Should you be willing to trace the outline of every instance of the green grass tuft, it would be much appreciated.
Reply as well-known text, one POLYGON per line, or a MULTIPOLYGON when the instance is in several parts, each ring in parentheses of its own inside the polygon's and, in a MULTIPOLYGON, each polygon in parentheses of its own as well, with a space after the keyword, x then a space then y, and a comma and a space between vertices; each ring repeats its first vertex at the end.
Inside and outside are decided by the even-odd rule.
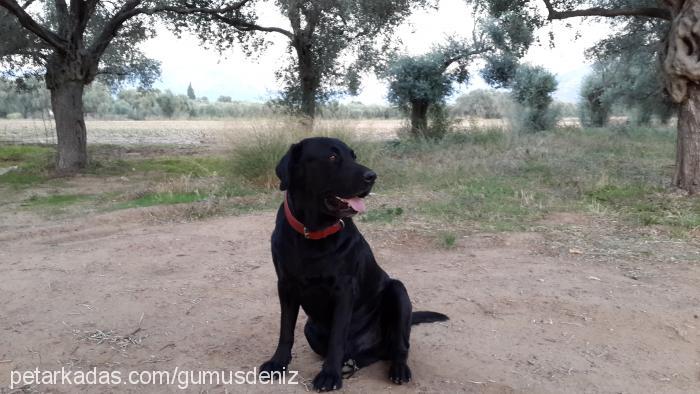
POLYGON ((49 147, 28 145, 11 145, 7 146, 0 146, 0 168, 18 167, 0 176, 0 185, 7 185, 17 188, 22 188, 43 182, 47 179, 48 170, 52 164, 54 156, 54 149, 49 147))
POLYGON ((394 208, 383 208, 370 210, 366 213, 360 216, 360 221, 365 222, 380 222, 387 223, 391 222, 395 219, 403 214, 403 209, 399 207, 394 208))
POLYGON ((158 205, 166 205, 196 202, 206 200, 209 196, 195 192, 183 192, 179 193, 175 192, 166 192, 162 193, 149 193, 129 201, 117 205, 115 208, 120 209, 143 207, 158 205))
POLYGON ((454 248, 456 245, 456 241, 457 237, 454 233, 448 232, 441 232, 438 237, 439 243, 442 248, 449 249, 454 248))

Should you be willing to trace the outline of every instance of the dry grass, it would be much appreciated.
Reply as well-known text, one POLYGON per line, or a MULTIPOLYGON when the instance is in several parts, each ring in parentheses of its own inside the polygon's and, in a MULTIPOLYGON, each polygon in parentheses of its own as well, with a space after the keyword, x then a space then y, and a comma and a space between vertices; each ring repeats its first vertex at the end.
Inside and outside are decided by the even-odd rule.
MULTIPOLYGON (((266 119, 203 120, 158 120, 136 121, 112 121, 88 120, 86 124, 90 143, 97 144, 136 145, 209 145, 213 146, 233 143, 242 137, 285 126, 287 131, 293 131, 297 126, 286 118, 270 118, 266 119)), ((12 120, 0 119, 0 142, 13 144, 30 143, 52 144, 56 142, 55 129, 51 121, 33 120, 12 120)), ((344 128, 350 128, 363 135, 375 138, 392 138, 404 122, 396 119, 378 120, 318 120, 317 130, 334 129, 342 124, 344 128)))

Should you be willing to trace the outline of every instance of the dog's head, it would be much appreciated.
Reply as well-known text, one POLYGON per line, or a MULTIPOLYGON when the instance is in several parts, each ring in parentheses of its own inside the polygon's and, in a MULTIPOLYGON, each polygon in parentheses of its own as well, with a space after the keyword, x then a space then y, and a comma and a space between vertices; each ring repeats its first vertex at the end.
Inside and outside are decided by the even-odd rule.
POLYGON ((314 208, 325 214, 340 218, 348 217, 366 210, 363 198, 369 194, 376 179, 376 174, 368 168, 357 163, 354 151, 341 141, 335 138, 316 137, 305 139, 291 146, 276 167, 276 173, 280 181, 280 189, 290 191, 304 199, 306 204, 317 204, 314 208))

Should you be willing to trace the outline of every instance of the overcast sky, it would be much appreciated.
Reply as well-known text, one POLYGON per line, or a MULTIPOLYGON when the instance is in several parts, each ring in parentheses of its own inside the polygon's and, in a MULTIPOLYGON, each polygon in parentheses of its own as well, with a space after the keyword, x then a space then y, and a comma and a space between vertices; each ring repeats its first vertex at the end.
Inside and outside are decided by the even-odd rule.
MULTIPOLYGON (((286 38, 278 34, 270 33, 273 44, 256 59, 247 58, 235 49, 226 53, 223 59, 216 50, 203 50, 193 37, 176 38, 164 28, 157 37, 143 44, 143 48, 147 55, 162 62, 162 77, 155 87, 183 94, 191 81, 197 95, 215 99, 222 95, 232 96, 235 100, 265 101, 280 88, 273 75, 286 54, 286 38)), ((544 66, 556 74, 559 82, 559 88, 555 95, 558 100, 573 102, 578 101, 578 89, 581 80, 588 72, 590 66, 584 56, 584 50, 592 45, 609 31, 606 24, 587 22, 582 26, 577 29, 585 34, 576 40, 576 29, 567 28, 563 22, 553 22, 539 32, 542 43, 531 48, 524 61, 544 66), (550 31, 555 32, 555 47, 550 49, 548 35, 550 31)), ((413 54, 425 53, 434 43, 442 42, 446 36, 452 34, 467 36, 471 33, 473 22, 469 9, 464 0, 440 0, 439 10, 427 10, 414 13, 406 25, 399 28, 398 35, 406 46, 406 52, 413 54)), ((363 88, 359 96, 343 100, 357 100, 366 103, 386 103, 386 85, 372 76, 366 76, 363 81, 363 88)), ((289 26, 287 22, 271 5, 260 12, 260 25, 289 26)), ((469 86, 460 87, 460 92, 488 86, 478 78, 473 78, 469 86)), ((571 24, 582 23, 578 20, 570 20, 571 24)))

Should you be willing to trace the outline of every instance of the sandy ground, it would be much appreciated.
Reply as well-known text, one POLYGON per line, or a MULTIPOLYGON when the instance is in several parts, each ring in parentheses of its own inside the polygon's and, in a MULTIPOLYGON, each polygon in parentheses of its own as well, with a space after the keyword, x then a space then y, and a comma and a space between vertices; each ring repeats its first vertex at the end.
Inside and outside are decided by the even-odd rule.
MULTIPOLYGON (((625 393, 698 392, 700 388, 700 247, 672 240, 654 241, 645 236, 623 237, 616 225, 570 214, 553 216, 528 233, 473 234, 459 239, 455 248, 443 250, 410 231, 393 232, 389 226, 360 224, 384 269, 405 282, 416 308, 445 312, 452 318, 448 323, 414 326, 410 359, 415 381, 400 387, 387 382, 387 365, 379 363, 362 370, 343 383, 346 392, 500 392, 618 392, 625 393)), ((71 369, 120 371, 187 370, 252 370, 271 355, 276 343, 279 316, 274 273, 269 251, 269 236, 273 226, 272 212, 238 217, 221 217, 186 223, 153 223, 147 209, 121 211, 61 221, 38 221, 7 214, 0 230, 0 383, 0 392, 9 392, 10 371, 71 369)), ((308 348, 301 329, 306 318, 301 314, 292 367, 307 384, 319 370, 322 361, 308 348)), ((189 387, 185 392, 305 392, 305 384, 277 386, 208 384, 189 387)), ((178 392, 176 385, 124 385, 78 387, 82 392, 178 392)), ((27 386, 24 391, 75 393, 76 386, 27 386)))

